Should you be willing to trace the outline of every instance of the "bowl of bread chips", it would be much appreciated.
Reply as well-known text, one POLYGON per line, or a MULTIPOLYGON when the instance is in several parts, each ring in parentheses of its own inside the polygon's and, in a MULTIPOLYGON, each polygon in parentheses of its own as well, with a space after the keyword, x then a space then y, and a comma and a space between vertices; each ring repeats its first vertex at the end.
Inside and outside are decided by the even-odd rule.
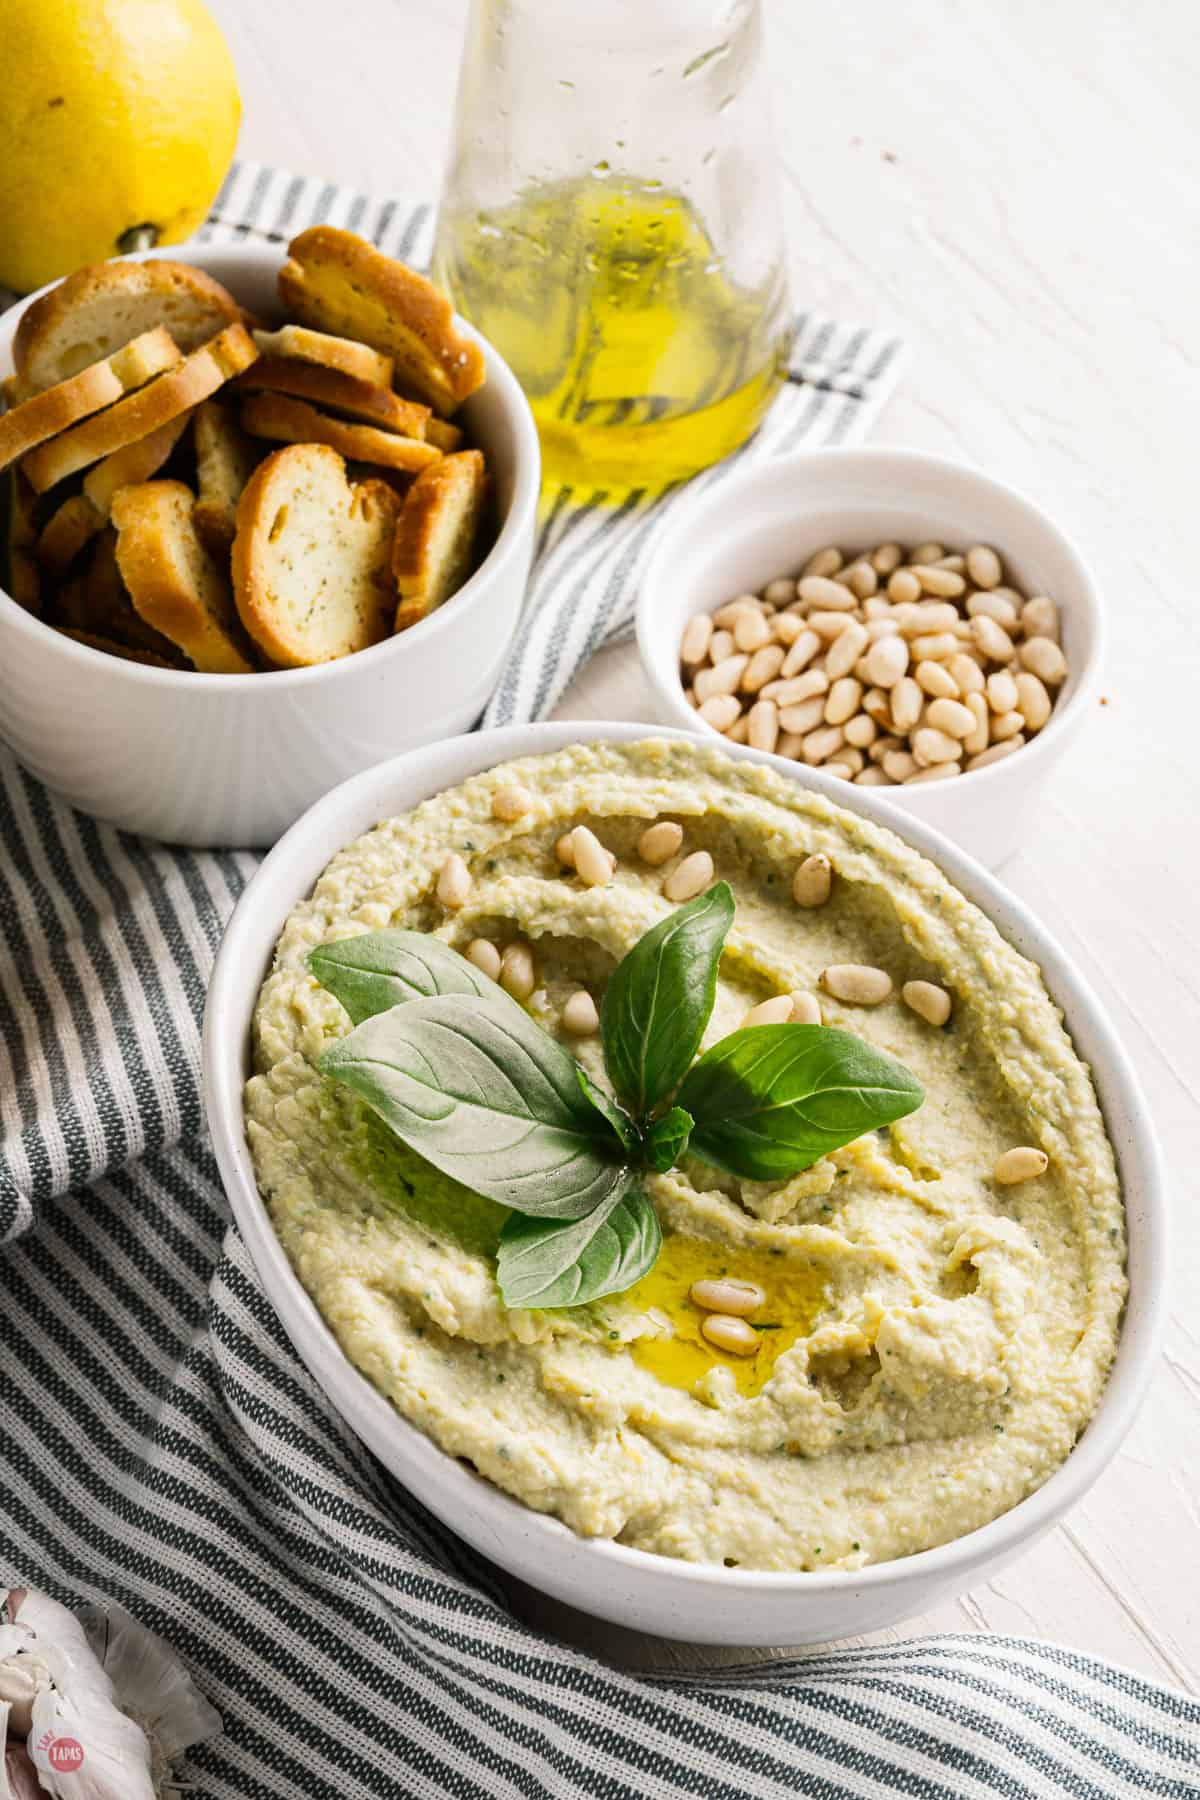
POLYGON ((196 247, 184 257, 153 254, 86 267, 0 316, 0 734, 30 771, 85 812, 129 830, 194 846, 268 845, 330 786, 390 755, 467 729, 484 709, 517 623, 532 552, 540 469, 536 427, 510 368, 425 278, 348 231, 317 225, 287 246, 196 247))

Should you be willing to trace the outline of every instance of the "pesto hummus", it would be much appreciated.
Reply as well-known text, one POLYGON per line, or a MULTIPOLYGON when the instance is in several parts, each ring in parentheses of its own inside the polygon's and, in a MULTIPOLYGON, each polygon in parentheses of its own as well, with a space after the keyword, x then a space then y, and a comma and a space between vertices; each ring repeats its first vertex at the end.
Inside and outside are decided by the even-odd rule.
MULTIPOLYGON (((1060 1466, 1095 1408, 1112 1361, 1126 1286, 1123 1212, 1113 1159, 1088 1070, 1076 1053, 1038 973, 931 864, 890 834, 770 771, 682 741, 573 747, 495 768, 380 826, 340 853, 287 922, 255 1013, 254 1074, 246 1090, 247 1128, 261 1188, 287 1255, 350 1359, 411 1422, 506 1491, 577 1530, 665 1555, 775 1570, 862 1566, 949 1541, 1005 1512, 1060 1466), (784 1184, 741 1182, 694 1161, 646 1180, 665 1234, 658 1265, 631 1290, 580 1309, 506 1312, 493 1275, 502 1210, 431 1169, 350 1093, 317 1073, 319 1052, 351 1027, 340 1005, 305 969, 304 954, 321 943, 397 925, 435 933, 462 950, 475 937, 532 945, 538 982, 529 1010, 560 1036, 563 1003, 582 986, 598 1001, 616 961, 671 907, 660 891, 672 868, 642 864, 636 842, 653 819, 677 820, 686 853, 707 848, 738 902, 705 1047, 737 1027, 750 1007, 771 995, 818 988, 826 965, 871 963, 892 975, 894 996, 872 1008, 821 997, 822 1016, 900 1059, 926 1087, 925 1105, 898 1124, 859 1139, 784 1184), (756 1282, 766 1293, 756 1354, 738 1359, 709 1345, 687 1292, 694 1281, 723 1274, 756 1282), (589 889, 556 859, 556 839, 585 822, 618 857, 612 882, 589 889), (821 908, 797 908, 790 889, 799 861, 819 850, 833 861, 834 893, 821 908), (900 985, 917 978, 942 984, 954 999, 950 1022, 938 1029, 902 1004, 900 985), (1016 1144, 1043 1148, 1049 1170, 1014 1187, 993 1181, 996 1157, 1016 1144), (451 914, 435 898, 438 870, 455 849, 473 874, 467 904, 451 914), (497 787, 526 788, 533 806, 513 823, 492 817, 497 787)), ((564 1039, 597 1081, 605 1081, 599 1038, 564 1039)))

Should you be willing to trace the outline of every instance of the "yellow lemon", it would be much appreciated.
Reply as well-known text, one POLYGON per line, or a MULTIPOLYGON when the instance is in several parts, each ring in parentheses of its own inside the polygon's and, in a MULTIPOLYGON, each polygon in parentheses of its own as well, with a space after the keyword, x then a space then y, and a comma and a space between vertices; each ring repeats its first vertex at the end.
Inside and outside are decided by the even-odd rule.
POLYGON ((0 92, 0 283, 23 292, 128 248, 183 240, 202 222, 233 156, 241 106, 232 59, 218 27, 200 0, 0 0, 0 42, 7 52, 0 92), (132 240, 141 227, 149 228, 140 243, 132 240))

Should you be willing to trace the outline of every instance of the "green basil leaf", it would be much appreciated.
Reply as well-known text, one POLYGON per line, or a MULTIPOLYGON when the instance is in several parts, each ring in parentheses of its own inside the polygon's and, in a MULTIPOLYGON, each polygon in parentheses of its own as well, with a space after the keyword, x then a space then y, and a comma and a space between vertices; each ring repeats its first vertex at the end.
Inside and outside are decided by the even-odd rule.
POLYGON ((496 985, 463 956, 436 937, 420 932, 397 929, 361 935, 322 945, 310 951, 305 961, 318 982, 338 999, 356 1025, 401 1003, 442 994, 496 994, 496 985))
POLYGON ((646 1134, 645 1145, 649 1166, 657 1172, 664 1173, 674 1165, 685 1151, 694 1123, 693 1115, 677 1105, 652 1125, 646 1134))
POLYGON ((627 1186, 596 1207, 586 1218, 576 1221, 533 1219, 512 1213, 501 1232, 497 1276, 505 1306, 543 1309, 578 1305, 629 1288, 653 1266, 661 1246, 661 1232, 654 1208, 642 1189, 633 1185, 633 1172, 626 1171, 627 1186))
POLYGON ((607 984, 600 1015, 607 1069, 619 1098, 637 1118, 642 1118, 673 1091, 691 1066, 714 1003, 720 954, 735 913, 731 888, 724 881, 678 909, 645 934, 623 959, 607 984))
POLYGON ((586 1099, 577 1079, 577 1065, 564 1049, 504 994, 446 995, 399 1005, 364 1022, 321 1055, 320 1068, 364 1099, 404 1142, 438 1168, 481 1195, 528 1214, 561 1219, 581 1219, 625 1182, 624 1150, 614 1128, 586 1099))
POLYGON ((582 1066, 578 1066, 577 1075, 579 1083, 590 1104, 598 1110, 614 1129, 628 1157, 632 1160, 639 1160, 643 1151, 642 1136, 634 1122, 591 1078, 582 1066))
POLYGON ((778 1024, 744 1028, 722 1039, 695 1064, 680 1088, 679 1100, 698 1121, 688 1145, 694 1157, 736 1176, 757 1180, 785 1179, 869 1130, 904 1117, 921 1105, 925 1093, 916 1078, 896 1060, 841 1029, 805 1024, 778 1024))

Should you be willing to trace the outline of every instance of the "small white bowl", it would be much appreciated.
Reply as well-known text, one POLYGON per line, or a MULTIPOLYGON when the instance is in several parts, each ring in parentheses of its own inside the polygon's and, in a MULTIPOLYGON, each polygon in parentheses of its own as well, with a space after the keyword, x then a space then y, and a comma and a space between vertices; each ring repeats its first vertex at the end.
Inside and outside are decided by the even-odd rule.
MULTIPOLYGON (((75 642, 29 615, 0 589, 0 735, 31 772, 81 810, 125 829, 181 844, 234 847, 268 845, 333 784, 402 750, 470 728, 487 704, 519 617, 532 553, 540 475, 539 443, 529 407, 513 374, 493 347, 460 318, 458 328, 481 343, 487 366, 487 382, 461 409, 468 434, 487 454, 499 533, 485 561, 449 603, 399 636, 352 656, 311 668, 241 676, 167 670, 127 662, 75 642)), ((284 255, 276 246, 183 246, 160 253, 205 269, 261 318, 279 314, 275 280, 284 255)), ((0 317, 0 377, 11 373, 13 332, 35 294, 0 317)))
MULTIPOLYGON (((481 1553, 554 1598, 627 1627, 695 1642, 767 1646, 811 1643, 883 1629, 991 1576, 1054 1525, 1097 1479, 1130 1427, 1156 1361, 1165 1307, 1167 1211, 1157 1144, 1133 1070, 1094 996, 1058 945, 996 880, 928 827, 880 803, 873 792, 733 746, 730 755, 770 763, 864 817, 898 830, 988 915, 1016 948, 1039 963, 1081 1055, 1091 1064, 1122 1179, 1128 1223, 1130 1292, 1114 1366, 1096 1413, 1072 1453, 1039 1489, 997 1520, 946 1545, 853 1572, 775 1573, 688 1563, 577 1535, 561 1522, 526 1507, 449 1456, 400 1415, 346 1357, 291 1268, 260 1196, 243 1127, 243 1088, 250 1070, 250 1020, 284 922, 338 850, 378 823, 495 764, 579 741, 579 725, 568 721, 471 735, 410 753, 362 774, 323 798, 277 845, 250 882, 229 923, 214 969, 204 1020, 203 1069, 208 1119, 220 1172, 238 1225, 263 1285, 299 1355, 347 1423, 412 1494, 481 1553)), ((643 724, 588 724, 588 741, 629 742, 655 733, 643 724)))
POLYGON ((1105 643, 1105 623, 1096 581, 1074 545, 1031 499, 968 466, 921 452, 883 448, 812 451, 757 465, 699 492, 672 515, 642 579, 636 623, 641 656, 664 722, 689 730, 705 729, 684 697, 678 653, 683 629, 693 614, 713 610, 740 592, 758 590, 775 576, 793 574, 825 544, 860 550, 889 540, 910 544, 931 540, 961 550, 978 541, 1000 551, 1010 578, 1027 595, 1047 593, 1058 602, 1070 672, 1046 727, 1020 751, 994 765, 947 781, 879 789, 893 805, 940 830, 989 867, 997 867, 1017 849, 1032 805, 1048 775, 1087 717, 1099 683, 1105 643))

